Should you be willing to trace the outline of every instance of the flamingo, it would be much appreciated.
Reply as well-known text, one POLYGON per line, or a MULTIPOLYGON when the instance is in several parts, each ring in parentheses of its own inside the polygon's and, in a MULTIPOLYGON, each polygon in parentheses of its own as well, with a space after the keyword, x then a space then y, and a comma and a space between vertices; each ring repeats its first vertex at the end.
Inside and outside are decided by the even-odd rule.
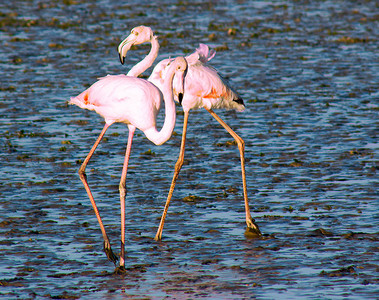
MULTIPOLYGON (((207 64, 216 54, 216 50, 209 50, 208 46, 204 44, 200 44, 198 49, 192 54, 186 57, 188 64, 188 70, 185 78, 184 93, 180 93, 177 87, 178 81, 174 79, 173 87, 174 91, 174 99, 181 104, 184 112, 184 117, 182 137, 179 156, 175 166, 174 173, 170 188, 157 232, 154 240, 161 240, 163 228, 168 209, 174 190, 176 182, 184 160, 185 145, 189 112, 192 109, 205 108, 227 131, 234 139, 237 143, 240 154, 243 190, 245 209, 245 215, 247 227, 246 234, 257 237, 262 235, 260 229, 251 216, 248 199, 246 182, 245 161, 244 154, 245 144, 244 140, 233 131, 213 110, 218 108, 233 109, 242 112, 245 108, 243 100, 238 94, 218 72, 214 68, 207 64)), ((118 50, 121 63, 124 63, 126 54, 132 45, 142 44, 144 42, 150 42, 152 47, 149 54, 138 64, 138 68, 134 67, 127 73, 136 76, 142 73, 152 65, 158 54, 159 48, 157 39, 153 34, 151 28, 144 26, 139 26, 132 29, 130 35, 119 44, 118 50)), ((157 87, 161 87, 167 75, 168 69, 171 59, 164 59, 157 64, 153 70, 148 80, 154 83, 157 87)))
POLYGON ((84 185, 93 207, 100 226, 104 241, 104 250, 109 260, 116 265, 117 261, 117 257, 113 252, 96 204, 88 184, 85 171, 87 165, 97 147, 109 126, 116 122, 121 122, 127 124, 129 132, 127 145, 119 188, 121 209, 121 250, 119 267, 116 268, 116 272, 125 270, 125 214, 126 178, 133 137, 134 133, 137 128, 144 132, 145 136, 156 145, 160 145, 167 141, 171 136, 175 125, 176 117, 176 111, 173 96, 173 80, 174 76, 178 79, 179 85, 177 89, 179 93, 183 93, 184 78, 187 68, 187 61, 182 57, 178 57, 170 63, 164 83, 160 90, 152 83, 142 79, 125 75, 110 75, 101 78, 86 90, 77 96, 70 99, 70 104, 74 104, 84 109, 93 110, 104 118, 105 125, 95 143, 79 169, 79 176, 84 185), (156 127, 156 118, 162 98, 165 103, 165 118, 163 126, 159 132, 156 127))

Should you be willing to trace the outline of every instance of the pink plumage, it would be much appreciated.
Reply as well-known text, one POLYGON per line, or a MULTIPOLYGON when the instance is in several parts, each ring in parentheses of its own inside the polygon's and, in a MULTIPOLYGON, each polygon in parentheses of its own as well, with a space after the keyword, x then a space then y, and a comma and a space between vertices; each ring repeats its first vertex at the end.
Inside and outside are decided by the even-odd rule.
POLYGON ((85 91, 70 100, 70 104, 74 104, 84 109, 93 110, 104 118, 106 123, 110 125, 116 122, 120 122, 133 125, 137 128, 143 131, 156 126, 156 117, 159 110, 161 101, 163 101, 163 96, 160 90, 150 82, 143 79, 122 75, 109 75, 101 78, 85 91))
MULTIPOLYGON (((188 64, 188 69, 185 81, 183 100, 179 101, 178 93, 176 88, 179 84, 175 78, 173 83, 174 91, 174 99, 182 105, 184 112, 193 109, 205 108, 210 109, 233 109, 242 112, 245 108, 242 98, 238 94, 222 76, 211 66, 207 64, 216 54, 216 50, 209 50, 208 46, 204 44, 200 44, 198 49, 192 54, 186 57, 188 64)), ((172 59, 164 59, 157 64, 148 80, 154 83, 156 86, 161 87, 166 76, 167 67, 172 59)))

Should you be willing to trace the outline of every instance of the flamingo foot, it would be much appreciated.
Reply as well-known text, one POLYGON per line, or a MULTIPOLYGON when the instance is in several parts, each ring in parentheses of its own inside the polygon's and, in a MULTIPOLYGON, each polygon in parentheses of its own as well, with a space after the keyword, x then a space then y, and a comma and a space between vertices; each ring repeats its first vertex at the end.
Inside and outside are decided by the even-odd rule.
POLYGON ((162 232, 158 233, 157 233, 154 239, 156 241, 161 241, 162 233, 162 232))
POLYGON ((119 275, 124 275, 126 272, 125 266, 119 266, 115 268, 114 273, 114 274, 119 275))
POLYGON ((254 219, 253 218, 249 218, 251 219, 246 221, 247 225, 246 231, 245 232, 245 236, 249 238, 258 238, 262 236, 262 234, 260 230, 258 225, 256 224, 254 219))
POLYGON ((109 241, 104 241, 103 248, 105 253, 106 253, 108 260, 112 262, 116 265, 116 264, 118 260, 117 256, 114 254, 111 248, 109 241))

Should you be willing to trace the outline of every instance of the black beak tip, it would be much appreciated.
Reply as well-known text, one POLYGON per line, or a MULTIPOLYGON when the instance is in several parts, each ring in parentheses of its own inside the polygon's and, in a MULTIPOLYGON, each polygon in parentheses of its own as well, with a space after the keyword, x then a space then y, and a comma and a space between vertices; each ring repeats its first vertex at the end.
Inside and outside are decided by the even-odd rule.
POLYGON ((119 57, 121 64, 124 64, 124 60, 125 61, 123 56, 120 54, 119 53, 119 57))
POLYGON ((183 93, 179 93, 178 96, 179 103, 182 104, 183 97, 183 93))

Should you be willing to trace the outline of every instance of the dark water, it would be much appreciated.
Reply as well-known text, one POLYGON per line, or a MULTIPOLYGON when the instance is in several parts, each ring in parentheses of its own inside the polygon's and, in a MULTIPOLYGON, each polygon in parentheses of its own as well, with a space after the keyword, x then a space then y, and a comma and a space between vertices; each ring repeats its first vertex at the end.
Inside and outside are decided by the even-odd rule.
MULTIPOLYGON (((1 83, 0 90, 0 189, 0 297, 7 299, 124 299, 252 299, 373 299, 378 297, 379 286, 378 265, 378 153, 379 77, 378 44, 379 12, 377 1, 302 1, 280 2, 226 1, 166 1, 162 4, 144 0, 131 2, 66 0, 62 1, 16 1, 0 4, 1 41, 0 54, 1 83), (101 76, 126 72, 149 51, 149 45, 141 46, 128 54, 125 67, 119 64, 116 48, 131 28, 141 24, 149 25, 160 36, 161 50, 158 59, 191 53, 201 41, 218 50, 212 64, 225 75, 244 98, 247 108, 244 113, 220 112, 221 116, 245 139, 249 197, 252 213, 264 234, 262 239, 245 238, 244 213, 238 150, 229 143, 232 139, 204 109, 190 114, 186 161, 179 178, 161 242, 153 241, 178 154, 183 117, 179 106, 176 134, 163 146, 154 146, 139 131, 134 141, 127 183, 127 272, 125 276, 113 275, 113 267, 102 251, 102 237, 90 203, 76 172, 104 124, 97 114, 65 104, 69 97, 77 95, 101 76)), ((87 174, 114 249, 118 251, 120 230, 118 185, 127 138, 127 127, 116 123, 110 129, 89 165, 87 174)))

